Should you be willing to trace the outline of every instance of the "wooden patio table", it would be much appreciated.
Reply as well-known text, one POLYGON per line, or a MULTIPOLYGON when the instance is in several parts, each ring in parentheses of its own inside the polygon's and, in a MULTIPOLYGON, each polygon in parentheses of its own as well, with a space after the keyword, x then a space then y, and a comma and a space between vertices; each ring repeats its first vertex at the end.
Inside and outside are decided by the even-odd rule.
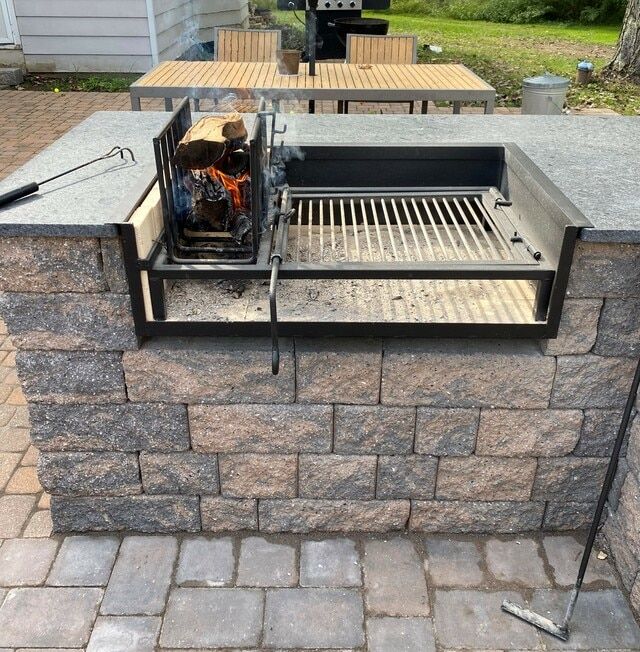
POLYGON ((132 110, 140 110, 140 101, 142 97, 165 98, 166 109, 171 110, 173 98, 191 97, 198 104, 201 99, 221 100, 233 93, 240 99, 265 99, 273 102, 276 107, 281 100, 309 100, 312 108, 314 102, 322 100, 384 102, 422 101, 422 113, 427 113, 427 101, 453 101, 454 113, 460 113, 461 102, 479 102, 484 104, 485 113, 493 113, 496 90, 462 64, 353 64, 320 62, 316 64, 316 76, 309 76, 307 64, 301 64, 299 75, 279 75, 276 63, 210 61, 202 62, 168 61, 159 65, 130 86, 132 110))

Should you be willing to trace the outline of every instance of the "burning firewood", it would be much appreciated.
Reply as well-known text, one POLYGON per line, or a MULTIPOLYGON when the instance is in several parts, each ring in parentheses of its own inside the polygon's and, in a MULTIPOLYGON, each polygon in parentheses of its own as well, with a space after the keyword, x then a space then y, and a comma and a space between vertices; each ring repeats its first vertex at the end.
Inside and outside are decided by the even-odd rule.
POLYGON ((204 169, 212 166, 227 152, 241 149, 247 137, 247 132, 242 117, 236 113, 223 116, 207 116, 203 118, 190 128, 180 142, 176 150, 174 159, 176 164, 187 169, 204 169))

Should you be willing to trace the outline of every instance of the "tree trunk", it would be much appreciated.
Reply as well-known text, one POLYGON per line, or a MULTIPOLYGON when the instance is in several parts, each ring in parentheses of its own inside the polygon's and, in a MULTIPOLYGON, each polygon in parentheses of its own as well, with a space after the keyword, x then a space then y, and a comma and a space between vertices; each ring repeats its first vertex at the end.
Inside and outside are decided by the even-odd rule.
POLYGON ((640 0, 629 0, 626 11, 615 55, 613 59, 608 65, 608 69, 617 73, 632 77, 640 78, 640 0))

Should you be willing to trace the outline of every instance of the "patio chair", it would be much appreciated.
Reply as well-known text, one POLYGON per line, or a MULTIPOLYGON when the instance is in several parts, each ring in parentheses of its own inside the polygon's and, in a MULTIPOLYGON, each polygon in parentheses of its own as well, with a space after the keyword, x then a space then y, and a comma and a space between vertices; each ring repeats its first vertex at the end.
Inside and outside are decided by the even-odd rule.
MULTIPOLYGON (((346 62, 357 64, 417 64, 417 35, 371 35, 347 34, 346 62)), ((344 113, 348 113, 349 102, 343 102, 344 113)), ((414 102, 410 102, 410 113, 414 113, 414 102)))
MULTIPOLYGON (((241 62, 276 62, 276 51, 281 48, 281 30, 255 30, 221 27, 214 30, 214 59, 218 61, 241 62)), ((216 100, 214 103, 219 110, 234 110, 244 112, 253 112, 258 104, 251 100, 239 100, 231 106, 221 107, 216 100)), ((195 111, 199 110, 199 101, 195 100, 194 105, 195 111)))

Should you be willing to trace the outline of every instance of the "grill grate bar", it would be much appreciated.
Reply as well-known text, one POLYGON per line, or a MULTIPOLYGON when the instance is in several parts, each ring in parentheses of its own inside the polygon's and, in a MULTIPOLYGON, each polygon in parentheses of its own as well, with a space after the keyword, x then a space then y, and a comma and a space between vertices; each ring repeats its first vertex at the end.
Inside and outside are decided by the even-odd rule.
POLYGON ((484 191, 458 193, 418 193, 414 194, 392 193, 369 196, 359 193, 342 193, 337 197, 313 195, 302 195, 295 198, 296 216, 291 221, 288 259, 297 262, 383 262, 412 263, 429 261, 436 262, 519 262, 524 260, 529 264, 534 264, 509 238, 509 217, 493 210, 484 191))

